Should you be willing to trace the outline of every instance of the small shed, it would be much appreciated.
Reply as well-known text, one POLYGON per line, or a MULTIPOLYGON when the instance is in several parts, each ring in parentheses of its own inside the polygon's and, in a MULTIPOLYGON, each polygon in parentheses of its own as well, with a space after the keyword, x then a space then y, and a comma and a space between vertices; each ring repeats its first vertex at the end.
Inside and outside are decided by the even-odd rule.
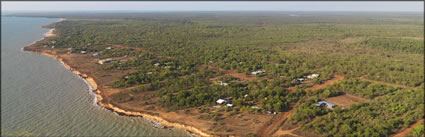
POLYGON ((251 74, 255 75, 260 74, 266 72, 262 70, 258 70, 258 71, 251 72, 251 74))
POLYGON ((219 85, 226 86, 229 84, 222 81, 218 81, 219 85))
POLYGON ((320 102, 316 103, 316 106, 320 106, 325 105, 329 108, 333 108, 337 106, 336 105, 332 103, 330 103, 326 101, 318 101, 320 102))
POLYGON ((295 80, 301 82, 302 82, 306 80, 303 78, 299 78, 295 80))
POLYGON ((300 84, 302 84, 300 83, 306 80, 303 78, 297 78, 299 79, 295 79, 297 85, 300 84))
POLYGON ((215 102, 218 104, 227 104, 229 101, 230 100, 224 99, 219 99, 215 102))
POLYGON ((251 109, 261 110, 261 108, 256 106, 252 106, 251 109))
POLYGON ((314 74, 307 76, 307 78, 312 79, 319 77, 319 74, 314 74))

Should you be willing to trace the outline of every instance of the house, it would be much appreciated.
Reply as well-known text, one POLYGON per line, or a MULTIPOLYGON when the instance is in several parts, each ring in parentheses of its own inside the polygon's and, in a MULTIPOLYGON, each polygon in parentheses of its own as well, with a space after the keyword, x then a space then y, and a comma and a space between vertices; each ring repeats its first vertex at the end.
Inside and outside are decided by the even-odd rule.
POLYGON ((302 84, 300 83, 306 80, 303 78, 297 78, 299 79, 294 79, 296 80, 296 84, 302 84))
POLYGON ((312 79, 319 77, 319 74, 314 74, 307 76, 307 78, 312 79))
POLYGON ((104 64, 111 63, 112 62, 112 58, 108 58, 108 59, 99 60, 98 63, 100 64, 104 64))
POLYGON ((51 46, 52 49, 56 47, 55 46, 51 46))
POLYGON ((227 107, 233 107, 233 104, 226 104, 227 107))
POLYGON ((229 84, 222 81, 218 81, 219 85, 226 86, 229 84))
POLYGON ((99 56, 99 53, 94 53, 93 56, 95 57, 99 56))
POLYGON ((55 44, 57 42, 55 41, 51 41, 51 43, 55 44))
POLYGON ((155 63, 154 66, 159 66, 161 64, 159 63, 155 63))
POLYGON ((151 72, 147 72, 148 73, 145 73, 149 75, 153 73, 151 72))
POLYGON ((251 109, 261 110, 261 108, 256 106, 252 106, 251 109))
POLYGON ((218 104, 225 104, 229 103, 229 100, 227 99, 219 99, 215 102, 218 104))
POLYGON ((302 82, 306 80, 303 78, 299 78, 295 80, 301 82, 302 82))
POLYGON ((165 66, 164 69, 168 69, 172 67, 170 66, 165 66))
POLYGON ((110 50, 112 49, 112 47, 108 47, 105 49, 110 50))
POLYGON ((325 101, 318 101, 320 102, 316 103, 316 106, 320 106, 325 105, 329 108, 333 108, 337 106, 336 105, 325 101))
POLYGON ((267 111, 266 110, 266 114, 271 115, 275 115, 276 113, 277 112, 267 111))
POLYGON ((86 54, 88 52, 86 51, 81 51, 81 54, 86 54))
POLYGON ((251 72, 251 74, 255 75, 260 74, 265 72, 266 71, 259 70, 257 71, 251 72))
POLYGON ((92 44, 90 43, 86 44, 89 46, 92 44))

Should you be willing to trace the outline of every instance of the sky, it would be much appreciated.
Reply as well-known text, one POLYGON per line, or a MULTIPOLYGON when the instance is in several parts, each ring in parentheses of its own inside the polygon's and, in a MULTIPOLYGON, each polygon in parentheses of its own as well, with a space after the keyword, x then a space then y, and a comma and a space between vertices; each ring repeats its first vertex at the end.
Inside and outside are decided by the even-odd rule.
POLYGON ((395 1, 376 2, 370 1, 347 1, 337 2, 333 1, 319 2, 300 1, 296 2, 292 1, 266 2, 254 1, 256 2, 240 1, 225 2, 213 1, 200 1, 196 2, 180 1, 176 1, 172 2, 168 1, 155 2, 147 1, 132 1, 123 2, 113 1, 83 2, 85 1, 53 2, 43 1, 37 2, 33 1, 17 2, 19 1, 11 2, 7 2, 1 1, 1 11, 14 11, 18 10, 33 11, 91 11, 100 10, 135 11, 133 10, 142 11, 247 11, 251 10, 258 11, 391 11, 396 12, 400 11, 417 12, 424 12, 424 2, 422 1, 399 2, 395 1))

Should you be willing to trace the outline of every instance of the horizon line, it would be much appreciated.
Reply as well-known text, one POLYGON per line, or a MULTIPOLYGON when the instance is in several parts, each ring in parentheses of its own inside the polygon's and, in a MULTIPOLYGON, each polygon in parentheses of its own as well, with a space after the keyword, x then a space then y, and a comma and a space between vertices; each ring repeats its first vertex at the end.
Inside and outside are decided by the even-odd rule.
POLYGON ((423 13, 425 11, 399 11, 379 10, 1 10, 1 12, 12 12, 10 11, 17 12, 94 12, 98 11, 109 12, 206 12, 211 12, 211 11, 215 12, 219 12, 238 11, 246 12, 253 11, 262 11, 289 12, 312 12, 310 11, 319 12, 419 12, 423 13))

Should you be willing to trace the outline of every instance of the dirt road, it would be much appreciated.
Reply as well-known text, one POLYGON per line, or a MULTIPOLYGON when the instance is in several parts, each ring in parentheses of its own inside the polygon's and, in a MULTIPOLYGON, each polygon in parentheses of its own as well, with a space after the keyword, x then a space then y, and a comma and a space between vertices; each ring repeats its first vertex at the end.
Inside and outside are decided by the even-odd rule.
POLYGON ((276 115, 277 119, 276 117, 277 120, 274 119, 276 118, 272 118, 273 123, 271 125, 265 126, 257 130, 257 135, 263 137, 268 137, 272 135, 274 130, 279 128, 283 123, 286 119, 288 119, 290 115, 294 112, 295 109, 293 109, 287 112, 282 112, 284 113, 280 115, 276 115))
POLYGON ((301 137, 300 136, 293 133, 292 132, 300 128, 301 127, 297 127, 289 130, 279 130, 272 136, 278 136, 285 135, 285 134, 297 137, 301 137))
POLYGON ((334 75, 334 78, 325 82, 325 83, 318 85, 314 85, 311 89, 312 91, 323 88, 329 85, 331 85, 339 81, 344 79, 344 76, 340 75, 334 75))
POLYGON ((419 120, 414 124, 410 126, 410 127, 405 129, 398 133, 393 136, 394 137, 404 137, 415 127, 420 124, 424 122, 424 120, 422 119, 420 120, 419 120))

